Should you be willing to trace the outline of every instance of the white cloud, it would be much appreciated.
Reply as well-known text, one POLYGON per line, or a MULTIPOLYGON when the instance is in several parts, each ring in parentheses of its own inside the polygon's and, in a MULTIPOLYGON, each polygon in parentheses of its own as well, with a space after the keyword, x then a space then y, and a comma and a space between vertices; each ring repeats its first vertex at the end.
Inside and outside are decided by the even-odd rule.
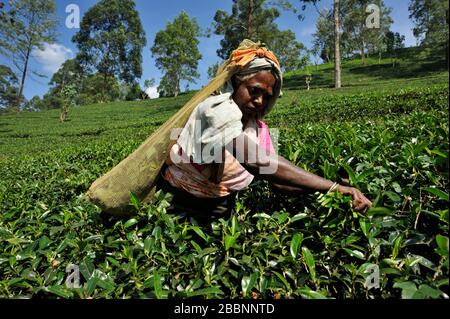
POLYGON ((157 91, 157 87, 150 87, 146 89, 145 92, 148 96, 150 99, 157 98, 159 97, 159 93, 157 91))
POLYGON ((51 44, 47 43, 44 43, 43 50, 38 49, 34 49, 32 53, 33 57, 42 65, 44 71, 46 71, 52 74, 56 72, 65 61, 73 56, 72 50, 68 48, 63 45, 55 43, 51 44))

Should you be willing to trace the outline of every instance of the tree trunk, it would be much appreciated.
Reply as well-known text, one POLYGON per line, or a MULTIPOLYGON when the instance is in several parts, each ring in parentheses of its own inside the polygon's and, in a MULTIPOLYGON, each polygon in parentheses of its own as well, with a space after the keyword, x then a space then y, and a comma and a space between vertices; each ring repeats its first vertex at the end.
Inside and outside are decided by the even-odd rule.
POLYGON ((24 68, 22 73, 21 82, 20 86, 16 103, 16 108, 19 113, 20 109, 20 105, 24 88, 24 84, 27 73, 29 58, 31 50, 31 45, 29 45, 27 49, 26 57, 25 59, 24 68))
POLYGON ((361 55, 361 59, 362 65, 365 65, 366 64, 365 60, 365 56, 364 41, 363 41, 361 45, 360 51, 361 55))
POLYGON ((340 46, 340 33, 339 4, 339 0, 334 0, 334 9, 335 41, 335 69, 334 67, 335 75, 334 73, 335 81, 335 88, 340 88, 341 86, 341 67, 340 46))
POLYGON ((247 37, 248 39, 252 39, 253 31, 253 20, 254 4, 253 0, 249 0, 249 13, 247 23, 247 37))
POLYGON ((175 84, 174 97, 177 97, 180 91, 179 86, 180 88, 180 81, 177 75, 175 79, 175 84))
POLYGON ((102 94, 102 98, 101 103, 105 102, 106 100, 106 93, 107 79, 107 75, 105 72, 103 78, 102 94))

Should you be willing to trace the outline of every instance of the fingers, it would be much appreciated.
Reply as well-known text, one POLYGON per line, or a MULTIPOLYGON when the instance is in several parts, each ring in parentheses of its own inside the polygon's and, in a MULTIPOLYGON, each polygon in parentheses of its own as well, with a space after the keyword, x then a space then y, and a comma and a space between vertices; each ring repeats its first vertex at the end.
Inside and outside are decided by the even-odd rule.
POLYGON ((342 186, 340 185, 338 189, 338 191, 339 191, 345 195, 349 195, 352 196, 353 202, 352 200, 352 205, 354 210, 360 212, 360 211, 364 211, 371 207, 372 205, 371 201, 364 196, 362 192, 355 188, 351 187, 342 186))
POLYGON ((371 201, 366 198, 360 191, 354 188, 353 187, 352 192, 353 202, 352 202, 354 210, 359 212, 361 211, 365 211, 372 206, 372 205, 371 201))

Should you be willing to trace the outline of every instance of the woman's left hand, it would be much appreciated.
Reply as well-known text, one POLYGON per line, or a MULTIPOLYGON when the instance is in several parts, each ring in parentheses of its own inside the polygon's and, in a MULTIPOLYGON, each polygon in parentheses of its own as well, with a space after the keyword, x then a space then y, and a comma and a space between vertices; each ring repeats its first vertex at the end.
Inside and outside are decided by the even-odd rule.
POLYGON ((368 199, 366 198, 362 192, 355 188, 341 185, 339 185, 337 189, 337 191, 338 191, 345 195, 349 195, 352 196, 353 201, 352 202, 353 209, 356 211, 365 211, 372 206, 372 202, 368 199))

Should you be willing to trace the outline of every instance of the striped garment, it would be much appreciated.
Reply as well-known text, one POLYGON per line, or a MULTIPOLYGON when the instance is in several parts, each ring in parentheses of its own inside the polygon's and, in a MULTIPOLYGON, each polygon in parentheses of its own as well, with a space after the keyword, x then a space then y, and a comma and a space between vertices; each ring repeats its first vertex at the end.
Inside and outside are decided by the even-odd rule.
MULTIPOLYGON (((211 182, 209 178, 213 169, 211 164, 197 164, 191 162, 177 142, 170 150, 172 156, 176 154, 182 158, 181 163, 169 165, 163 175, 166 180, 173 186, 186 191, 200 198, 215 198, 225 196, 245 188, 252 182, 254 176, 245 169, 232 154, 225 150, 225 159, 222 177, 218 183, 211 182)), ((261 119, 250 123, 243 132, 249 137, 253 139, 260 147, 273 154, 275 152, 267 125, 261 119)))

